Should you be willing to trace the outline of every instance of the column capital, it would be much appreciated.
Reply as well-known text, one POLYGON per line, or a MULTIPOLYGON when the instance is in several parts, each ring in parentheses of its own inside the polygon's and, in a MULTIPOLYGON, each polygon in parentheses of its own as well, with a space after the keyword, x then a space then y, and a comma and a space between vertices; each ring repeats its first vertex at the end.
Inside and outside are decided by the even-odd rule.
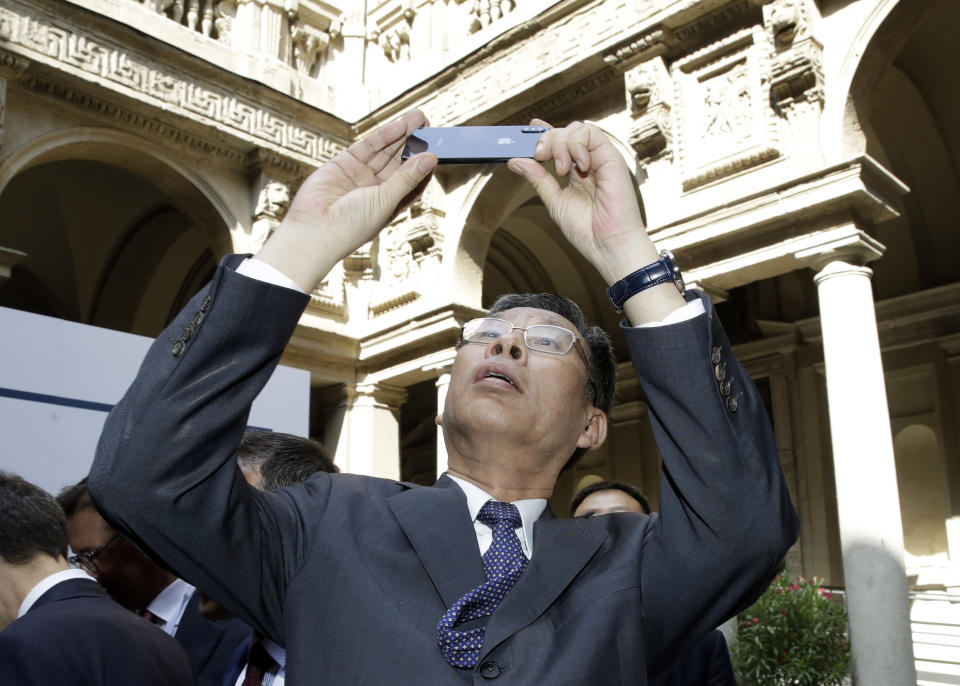
POLYGON ((347 404, 354 406, 366 406, 387 409, 397 413, 407 398, 407 393, 405 388, 384 383, 361 383, 351 386, 347 385, 347 404))
POLYGON ((852 265, 863 265, 882 256, 886 249, 883 244, 852 223, 848 230, 838 235, 834 232, 830 232, 830 238, 822 243, 807 247, 795 253, 795 258, 805 263, 819 272, 832 262, 840 262, 852 265))
POLYGON ((814 276, 814 281, 818 286, 827 279, 844 276, 856 276, 870 279, 873 274, 873 270, 868 267, 850 263, 841 259, 836 259, 825 264, 814 276))

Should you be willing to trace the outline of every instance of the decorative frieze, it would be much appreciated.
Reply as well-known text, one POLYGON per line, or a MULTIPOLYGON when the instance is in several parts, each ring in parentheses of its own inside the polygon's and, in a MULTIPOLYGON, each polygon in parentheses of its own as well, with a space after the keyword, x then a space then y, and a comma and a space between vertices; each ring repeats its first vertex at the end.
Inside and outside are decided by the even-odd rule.
POLYGON ((533 105, 500 122, 505 125, 526 125, 531 119, 548 117, 551 113, 561 109, 574 102, 580 102, 588 98, 594 92, 600 88, 614 81, 618 76, 618 72, 613 69, 604 69, 552 95, 537 102, 533 105))
POLYGON ((775 114, 769 106, 769 61, 759 26, 739 31, 676 62, 673 69, 678 117, 678 150, 684 190, 689 190, 775 159, 781 155, 775 114))
MULTIPOLYGON (((162 111, 172 112, 234 134, 262 145, 273 146, 299 158, 307 157, 313 163, 322 162, 336 155, 343 148, 340 144, 326 137, 320 129, 309 128, 283 112, 263 107, 257 100, 238 95, 227 87, 201 82, 168 64, 154 61, 146 56, 110 43, 107 39, 19 6, 0 6, 0 38, 12 46, 19 47, 36 61, 45 61, 67 73, 80 74, 107 84, 121 92, 133 95, 162 111)), ((70 88, 60 87, 34 79, 34 87, 70 100, 84 99, 95 100, 70 88)), ((129 117, 135 119, 140 117, 131 113, 129 117)))
POLYGON ((611 51, 604 55, 604 62, 611 66, 625 68, 631 64, 648 57, 652 54, 660 54, 666 50, 666 40, 670 33, 660 26, 637 35, 622 43, 611 51))

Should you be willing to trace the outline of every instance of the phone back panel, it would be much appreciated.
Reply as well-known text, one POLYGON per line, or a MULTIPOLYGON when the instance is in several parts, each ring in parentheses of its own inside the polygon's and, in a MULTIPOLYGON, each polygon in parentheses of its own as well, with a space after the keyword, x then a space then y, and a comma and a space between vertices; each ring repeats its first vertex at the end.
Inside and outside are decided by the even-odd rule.
POLYGON ((402 159, 406 159, 416 154, 429 151, 437 155, 439 162, 449 164, 466 163, 504 162, 512 158, 523 157, 532 159, 539 136, 549 127, 539 126, 466 126, 462 127, 429 127, 418 129, 408 140, 402 153, 402 159))

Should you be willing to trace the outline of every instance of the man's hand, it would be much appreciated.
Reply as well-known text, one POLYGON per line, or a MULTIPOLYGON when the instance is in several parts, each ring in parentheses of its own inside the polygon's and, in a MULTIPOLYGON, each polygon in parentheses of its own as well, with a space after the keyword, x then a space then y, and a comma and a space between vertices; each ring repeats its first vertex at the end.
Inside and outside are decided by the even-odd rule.
MULTIPOLYGON (((633 181, 625 162, 606 135, 592 123, 575 122, 562 129, 552 129, 541 136, 533 160, 520 158, 508 161, 508 167, 528 180, 567 239, 597 270, 610 285, 636 270, 657 260, 660 255, 645 231, 633 181), (553 159, 557 176, 567 176, 567 185, 562 185, 541 163, 553 159)), ((685 303, 671 283, 651 288, 629 300, 628 316, 633 324, 659 320, 685 303)), ((534 119, 531 125, 548 125, 543 121, 534 119)))
POLYGON ((424 113, 413 109, 399 119, 386 124, 357 142, 312 173, 297 192, 283 221, 258 254, 257 258, 275 267, 308 292, 314 289, 335 264, 374 237, 395 214, 419 192, 438 162, 435 154, 423 153, 401 163, 400 154, 406 139, 417 129, 428 124, 424 113))

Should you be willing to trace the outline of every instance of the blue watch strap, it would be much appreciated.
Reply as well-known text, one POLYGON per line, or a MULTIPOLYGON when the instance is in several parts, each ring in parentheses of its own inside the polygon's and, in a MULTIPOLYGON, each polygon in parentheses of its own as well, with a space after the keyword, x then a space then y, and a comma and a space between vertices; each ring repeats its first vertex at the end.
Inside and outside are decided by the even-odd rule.
POLYGON ((639 269, 613 284, 608 290, 608 297, 613 307, 620 313, 626 300, 638 293, 650 287, 669 282, 674 282, 682 294, 684 290, 683 281, 678 268, 672 254, 664 249, 659 260, 639 269))

